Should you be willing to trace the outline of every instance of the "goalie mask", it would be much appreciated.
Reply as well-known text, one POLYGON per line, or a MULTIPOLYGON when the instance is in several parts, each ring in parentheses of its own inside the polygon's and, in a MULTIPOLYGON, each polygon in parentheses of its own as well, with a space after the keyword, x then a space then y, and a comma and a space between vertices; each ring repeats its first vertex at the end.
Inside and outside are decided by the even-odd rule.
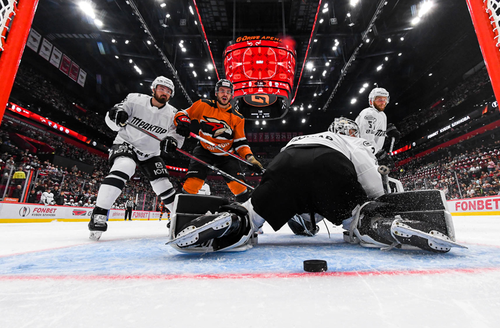
POLYGON ((373 106, 373 101, 374 101, 376 97, 386 97, 387 101, 386 100, 386 105, 389 104, 390 98, 389 92, 386 89, 382 88, 374 88, 370 93, 368 99, 369 97, 369 104, 372 108, 373 106))
POLYGON ((334 122, 332 122, 332 123, 328 129, 328 131, 338 134, 340 134, 353 137, 359 137, 359 130, 358 126, 355 121, 349 119, 344 117, 339 117, 341 118, 335 118, 334 122))
POLYGON ((151 87, 153 90, 156 89, 157 85, 162 85, 170 89, 171 90, 171 94, 170 98, 173 98, 175 93, 175 87, 172 81, 172 80, 169 79, 163 76, 158 76, 152 83, 151 87))

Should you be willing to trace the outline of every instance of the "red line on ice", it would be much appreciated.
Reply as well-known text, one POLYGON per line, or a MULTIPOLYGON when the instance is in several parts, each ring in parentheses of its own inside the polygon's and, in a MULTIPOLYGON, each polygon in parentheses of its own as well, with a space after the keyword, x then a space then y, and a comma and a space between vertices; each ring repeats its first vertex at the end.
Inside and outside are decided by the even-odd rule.
POLYGON ((212 279, 216 280, 223 279, 258 279, 281 278, 298 278, 321 277, 345 277, 368 276, 397 276, 420 275, 451 274, 457 273, 474 274, 500 271, 500 268, 463 268, 459 269, 410 270, 406 271, 358 271, 336 272, 309 273, 307 272, 293 273, 264 273, 220 274, 168 274, 146 275, 33 275, 10 275, 0 276, 0 281, 13 280, 57 280, 104 281, 139 280, 176 280, 180 279, 185 280, 205 280, 212 279))

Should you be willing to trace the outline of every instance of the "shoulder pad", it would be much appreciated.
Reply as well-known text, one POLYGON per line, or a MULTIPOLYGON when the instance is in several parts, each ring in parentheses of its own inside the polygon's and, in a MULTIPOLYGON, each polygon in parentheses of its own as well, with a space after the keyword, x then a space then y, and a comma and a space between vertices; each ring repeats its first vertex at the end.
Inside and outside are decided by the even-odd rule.
POLYGON ((217 105, 215 101, 213 100, 205 99, 202 99, 198 100, 198 101, 206 104, 212 107, 217 108, 217 105))
POLYGON ((232 106, 229 110, 229 112, 237 116, 242 119, 245 119, 243 115, 235 109, 232 106))

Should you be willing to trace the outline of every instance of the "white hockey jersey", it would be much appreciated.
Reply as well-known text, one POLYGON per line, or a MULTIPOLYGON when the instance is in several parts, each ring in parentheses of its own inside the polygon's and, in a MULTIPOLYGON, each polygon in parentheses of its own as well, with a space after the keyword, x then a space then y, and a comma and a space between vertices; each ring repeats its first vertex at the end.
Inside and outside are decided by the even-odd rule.
POLYGON ((365 139, 372 143, 375 146, 376 152, 383 147, 386 135, 387 123, 387 118, 385 113, 376 109, 371 107, 367 107, 360 112, 355 121, 359 128, 360 133, 360 137, 365 139))
POLYGON ((384 194, 383 184, 381 176, 378 172, 378 167, 375 156, 372 151, 373 146, 365 139, 341 135, 327 131, 325 132, 309 135, 298 136, 292 139, 282 150, 294 145, 322 145, 337 150, 346 156, 353 164, 357 173, 358 180, 365 191, 370 198, 375 198, 384 194))
MULTIPOLYGON (((172 106, 167 103, 161 109, 152 105, 152 96, 136 93, 130 93, 121 103, 114 105, 121 108, 129 115, 128 122, 145 130, 161 139, 165 139, 168 135, 174 137, 178 142, 178 147, 181 148, 185 138, 177 134, 173 120, 177 110, 172 106)), ((114 131, 119 131, 113 143, 116 144, 121 144, 125 142, 131 145, 140 152, 146 155, 156 156, 160 155, 159 141, 148 135, 130 126, 120 127, 115 124, 109 117, 109 111, 105 119, 107 125, 114 131)))
POLYGON ((52 205, 55 203, 54 200, 54 194, 51 192, 45 191, 44 193, 43 191, 40 201, 41 203, 47 205, 52 205))

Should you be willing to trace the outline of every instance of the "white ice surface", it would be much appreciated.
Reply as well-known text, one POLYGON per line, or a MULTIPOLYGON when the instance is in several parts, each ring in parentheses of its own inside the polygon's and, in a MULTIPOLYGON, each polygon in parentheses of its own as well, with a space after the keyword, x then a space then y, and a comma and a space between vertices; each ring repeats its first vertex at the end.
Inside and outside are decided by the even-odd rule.
POLYGON ((396 250, 386 252, 341 244, 340 229, 329 226, 333 237, 329 239, 324 225, 319 235, 313 238, 291 236, 287 228, 275 233, 266 225, 261 245, 240 254, 218 254, 214 256, 197 256, 177 254, 171 247, 164 246, 166 230, 164 221, 112 222, 99 243, 89 241, 86 223, 0 224, 0 327, 191 327, 196 328, 217 327, 500 327, 500 217, 486 217, 454 217, 457 241, 468 246, 468 250, 453 249, 448 254, 412 253, 396 250), (302 261, 309 258, 324 258, 328 260, 329 274, 338 271, 339 275, 305 274, 300 268, 302 261))

